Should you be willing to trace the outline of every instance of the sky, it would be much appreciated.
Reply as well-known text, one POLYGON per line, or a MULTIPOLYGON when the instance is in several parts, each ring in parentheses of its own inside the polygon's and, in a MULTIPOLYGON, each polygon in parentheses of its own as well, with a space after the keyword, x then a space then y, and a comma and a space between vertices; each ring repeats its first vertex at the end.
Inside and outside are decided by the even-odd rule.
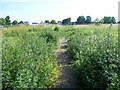
POLYGON ((77 20, 78 16, 82 16, 82 15, 86 17, 86 16, 90 16, 92 17, 92 21, 96 19, 97 18, 101 19, 102 18, 105 16, 114 16, 118 22, 118 4, 119 0, 0 0, 0 17, 4 18, 9 15, 12 22, 14 20, 23 21, 40 22, 46 20, 50 20, 55 19, 57 21, 61 21, 66 18, 71 17, 72 21, 76 21, 77 20))

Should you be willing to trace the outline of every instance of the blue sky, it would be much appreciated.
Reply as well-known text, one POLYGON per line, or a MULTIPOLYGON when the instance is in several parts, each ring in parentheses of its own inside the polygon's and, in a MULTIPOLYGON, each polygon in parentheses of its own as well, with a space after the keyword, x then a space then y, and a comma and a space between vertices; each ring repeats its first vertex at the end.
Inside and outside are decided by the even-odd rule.
POLYGON ((90 15, 92 18, 93 21, 96 18, 102 18, 104 16, 114 16, 117 20, 118 18, 118 1, 120 0, 1 0, 0 3, 0 17, 1 17, 5 18, 8 14, 10 16, 12 21, 14 20, 23 21, 27 21, 38 22, 43 21, 48 19, 49 20, 55 19, 57 21, 65 19, 63 18, 71 17, 72 19, 72 21, 76 21, 77 17, 82 15, 86 16, 90 15))

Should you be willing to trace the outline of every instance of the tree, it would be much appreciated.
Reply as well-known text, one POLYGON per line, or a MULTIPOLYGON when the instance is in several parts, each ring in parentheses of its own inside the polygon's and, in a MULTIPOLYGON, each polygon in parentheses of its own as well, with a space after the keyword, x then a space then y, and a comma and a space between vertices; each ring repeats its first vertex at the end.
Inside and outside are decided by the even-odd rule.
POLYGON ((116 23, 116 19, 113 17, 112 17, 111 21, 114 25, 116 23))
POLYGON ((56 24, 56 21, 55 20, 51 20, 51 24, 56 24))
POLYGON ((45 23, 49 23, 49 20, 45 20, 45 23))
POLYGON ((110 17, 104 16, 104 24, 108 24, 112 23, 112 18, 110 17))
POLYGON ((0 25, 5 25, 6 24, 6 20, 4 18, 0 18, 0 25))
POLYGON ((16 21, 15 19, 12 23, 12 25, 17 25, 18 23, 17 19, 16 21))
POLYGON ((23 24, 23 21, 21 21, 17 24, 23 24))
POLYGON ((95 24, 95 25, 99 25, 100 24, 100 20, 97 18, 94 20, 95 24))
POLYGON ((7 15, 5 19, 6 21, 6 25, 10 25, 10 17, 8 16, 7 15))
POLYGON ((84 16, 79 16, 77 19, 77 24, 84 24, 85 23, 85 19, 84 16))
POLYGON ((86 22, 86 24, 90 24, 92 19, 91 20, 91 16, 86 16, 85 24, 86 22))
POLYGON ((63 19, 62 24, 65 25, 70 25, 71 21, 71 18, 66 18, 68 19, 63 19))
POLYGON ((104 23, 104 19, 103 18, 98 22, 102 24, 104 23))

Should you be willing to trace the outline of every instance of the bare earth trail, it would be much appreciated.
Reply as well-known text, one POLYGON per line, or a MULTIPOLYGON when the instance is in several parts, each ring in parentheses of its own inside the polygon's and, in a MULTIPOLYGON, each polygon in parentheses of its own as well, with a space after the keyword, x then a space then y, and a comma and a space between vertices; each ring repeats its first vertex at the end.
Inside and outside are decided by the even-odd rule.
POLYGON ((60 75, 59 80, 55 83, 57 84, 57 88, 79 88, 79 86, 77 84, 77 80, 74 74, 72 66, 68 63, 70 63, 70 59, 68 54, 67 53, 66 49, 63 49, 66 47, 67 43, 68 42, 64 39, 66 38, 61 38, 63 39, 60 39, 58 44, 58 48, 55 52, 55 55, 57 55, 57 60, 59 65, 59 69, 62 73, 62 75, 60 75))

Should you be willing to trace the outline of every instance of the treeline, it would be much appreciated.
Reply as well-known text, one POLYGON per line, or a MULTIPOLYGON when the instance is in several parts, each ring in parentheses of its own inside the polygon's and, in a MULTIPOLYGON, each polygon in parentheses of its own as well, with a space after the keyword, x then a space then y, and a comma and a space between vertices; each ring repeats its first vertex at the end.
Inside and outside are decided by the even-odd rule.
MULTIPOLYGON (((77 22, 71 22, 71 18, 70 17, 62 20, 63 21, 58 21, 57 24, 66 25, 73 25, 86 24, 93 24, 91 23, 100 24, 112 24, 110 23, 115 24, 116 22, 116 21, 115 17, 105 16, 101 19, 96 18, 93 22, 91 16, 85 16, 87 17, 81 16, 79 16, 76 21, 77 22)), ((45 20, 45 23, 56 24, 56 21, 54 20, 53 19, 50 23, 49 20, 45 20)))
MULTIPOLYGON (((115 24, 116 22, 116 21, 115 17, 105 16, 101 19, 96 18, 93 22, 91 16, 85 16, 87 17, 81 16, 79 16, 75 22, 71 22, 71 18, 70 17, 62 20, 62 21, 55 22, 57 21, 55 20, 50 20, 52 21, 46 20, 45 19, 44 23, 54 24, 63 25, 72 25, 87 24, 93 24, 91 23, 100 24, 112 24, 110 23, 115 24)), ((13 24, 11 25, 23 24, 23 21, 17 22, 19 21, 15 20, 12 22, 11 23, 10 16, 6 16, 5 18, 0 18, 0 25, 9 25, 13 24)))
POLYGON ((11 23, 10 16, 6 16, 5 18, 0 18, 0 25, 4 25, 2 26, 6 25, 10 25, 9 26, 12 24, 13 25, 22 24, 23 22, 24 21, 17 22, 19 21, 15 20, 12 22, 11 23))

